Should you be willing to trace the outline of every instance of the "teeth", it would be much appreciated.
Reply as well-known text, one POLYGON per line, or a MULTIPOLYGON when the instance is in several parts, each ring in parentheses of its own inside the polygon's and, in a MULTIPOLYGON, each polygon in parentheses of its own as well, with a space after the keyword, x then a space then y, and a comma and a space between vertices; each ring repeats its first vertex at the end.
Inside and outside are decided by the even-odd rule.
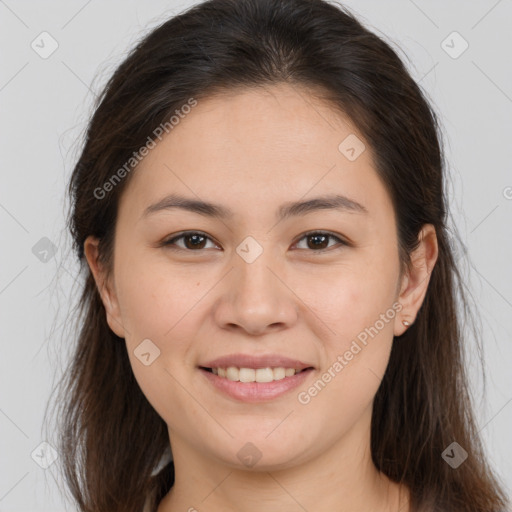
POLYGON ((228 367, 226 370, 226 378, 227 378, 232 381, 238 381, 239 379, 239 372, 238 368, 234 367, 228 367))
POLYGON ((282 379, 286 377, 290 377, 301 371, 293 368, 286 368, 282 367, 270 368, 271 367, 257 369, 249 368, 239 368, 231 366, 226 368, 212 368, 212 372, 220 377, 226 378, 232 381, 238 381, 246 383, 255 382, 264 383, 282 379))
MULTIPOLYGON (((273 369, 273 379, 275 380, 279 380, 283 379, 286 375, 286 369, 282 367, 278 367, 273 369)), ((292 372, 290 376, 294 374, 296 370, 292 369, 288 369, 292 372)))
POLYGON ((255 382, 256 380, 256 369, 242 368, 239 370, 235 369, 237 368, 230 369, 232 368, 228 369, 231 371, 231 377, 230 375, 231 380, 235 380, 234 376, 236 375, 237 371, 238 371, 238 380, 241 382, 255 382))

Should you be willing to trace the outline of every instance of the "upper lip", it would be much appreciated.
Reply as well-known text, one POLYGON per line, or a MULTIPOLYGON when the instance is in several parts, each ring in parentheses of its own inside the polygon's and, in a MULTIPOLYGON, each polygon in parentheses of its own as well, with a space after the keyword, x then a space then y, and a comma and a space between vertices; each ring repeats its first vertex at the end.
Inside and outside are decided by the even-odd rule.
POLYGON ((300 370, 314 366, 311 364, 307 363, 281 355, 276 354, 262 355, 258 356, 246 354, 232 354, 223 356, 199 365, 199 366, 207 368, 226 368, 231 366, 241 368, 254 368, 254 369, 270 367, 277 367, 292 368, 300 370))

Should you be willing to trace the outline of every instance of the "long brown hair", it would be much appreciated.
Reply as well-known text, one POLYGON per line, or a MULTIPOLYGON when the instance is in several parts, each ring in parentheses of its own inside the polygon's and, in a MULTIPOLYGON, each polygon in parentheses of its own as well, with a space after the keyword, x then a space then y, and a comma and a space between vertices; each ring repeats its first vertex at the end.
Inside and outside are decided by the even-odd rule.
POLYGON ((441 131, 434 109, 391 46, 364 27, 347 8, 320 0, 207 0, 172 18, 146 35, 117 69, 98 98, 86 134, 84 146, 68 183, 71 203, 68 224, 84 280, 75 317, 79 330, 73 355, 58 388, 59 448, 66 481, 80 512, 141 512, 147 496, 151 496, 153 510, 175 481, 172 461, 157 473, 158 466, 169 444, 167 425, 148 402, 134 378, 124 342, 110 330, 98 290, 84 258, 84 241, 89 234, 100 238, 100 260, 105 267, 111 270, 113 241, 119 198, 137 167, 129 158, 156 135, 154 131, 192 98, 199 101, 221 91, 283 83, 306 88, 351 118, 373 149, 377 171, 387 189, 395 209, 402 270, 410 264, 409 254, 417 247, 419 230, 428 222, 436 228, 439 253, 423 303, 412 326, 394 341, 388 367, 374 401, 371 436, 372 457, 377 468, 395 481, 404 483, 411 491, 412 510, 497 512, 507 504, 506 496, 486 460, 475 423, 464 362, 462 313, 471 321, 466 288, 455 261, 446 201, 446 174, 441 131), (469 455, 456 470, 445 461, 441 454, 456 441, 469 455))

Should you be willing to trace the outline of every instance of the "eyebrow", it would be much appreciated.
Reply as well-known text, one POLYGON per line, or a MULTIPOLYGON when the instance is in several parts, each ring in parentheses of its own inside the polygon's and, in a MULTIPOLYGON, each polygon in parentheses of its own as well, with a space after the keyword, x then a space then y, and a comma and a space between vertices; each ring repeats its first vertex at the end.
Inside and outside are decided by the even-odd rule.
MULTIPOLYGON (((353 213, 368 214, 366 207, 354 200, 342 195, 334 194, 336 195, 326 195, 303 201, 291 202, 285 203, 278 209, 276 217, 281 221, 291 217, 303 215, 320 210, 336 210, 349 213, 353 213)), ((141 219, 157 212, 175 209, 181 209, 209 217, 221 219, 228 219, 234 217, 234 212, 225 206, 206 201, 189 198, 175 194, 171 194, 146 208, 142 214, 141 219)))

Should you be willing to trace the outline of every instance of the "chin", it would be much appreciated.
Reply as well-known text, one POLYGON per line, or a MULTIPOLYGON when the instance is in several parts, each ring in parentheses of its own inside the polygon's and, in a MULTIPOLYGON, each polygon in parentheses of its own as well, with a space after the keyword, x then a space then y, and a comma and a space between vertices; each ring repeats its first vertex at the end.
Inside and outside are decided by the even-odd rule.
MULTIPOLYGON (((298 435, 300 431, 295 428, 287 432, 283 431, 279 434, 276 430, 269 435, 272 429, 266 429, 251 433, 243 430, 231 430, 227 427, 235 438, 227 440, 224 446, 225 451, 215 454, 229 466, 238 469, 246 469, 252 471, 272 471, 289 468, 306 459, 305 448, 303 437, 298 435)), ((219 444, 211 447, 213 451, 219 449, 219 444)), ((274 424, 274 429, 278 422, 274 424)))

